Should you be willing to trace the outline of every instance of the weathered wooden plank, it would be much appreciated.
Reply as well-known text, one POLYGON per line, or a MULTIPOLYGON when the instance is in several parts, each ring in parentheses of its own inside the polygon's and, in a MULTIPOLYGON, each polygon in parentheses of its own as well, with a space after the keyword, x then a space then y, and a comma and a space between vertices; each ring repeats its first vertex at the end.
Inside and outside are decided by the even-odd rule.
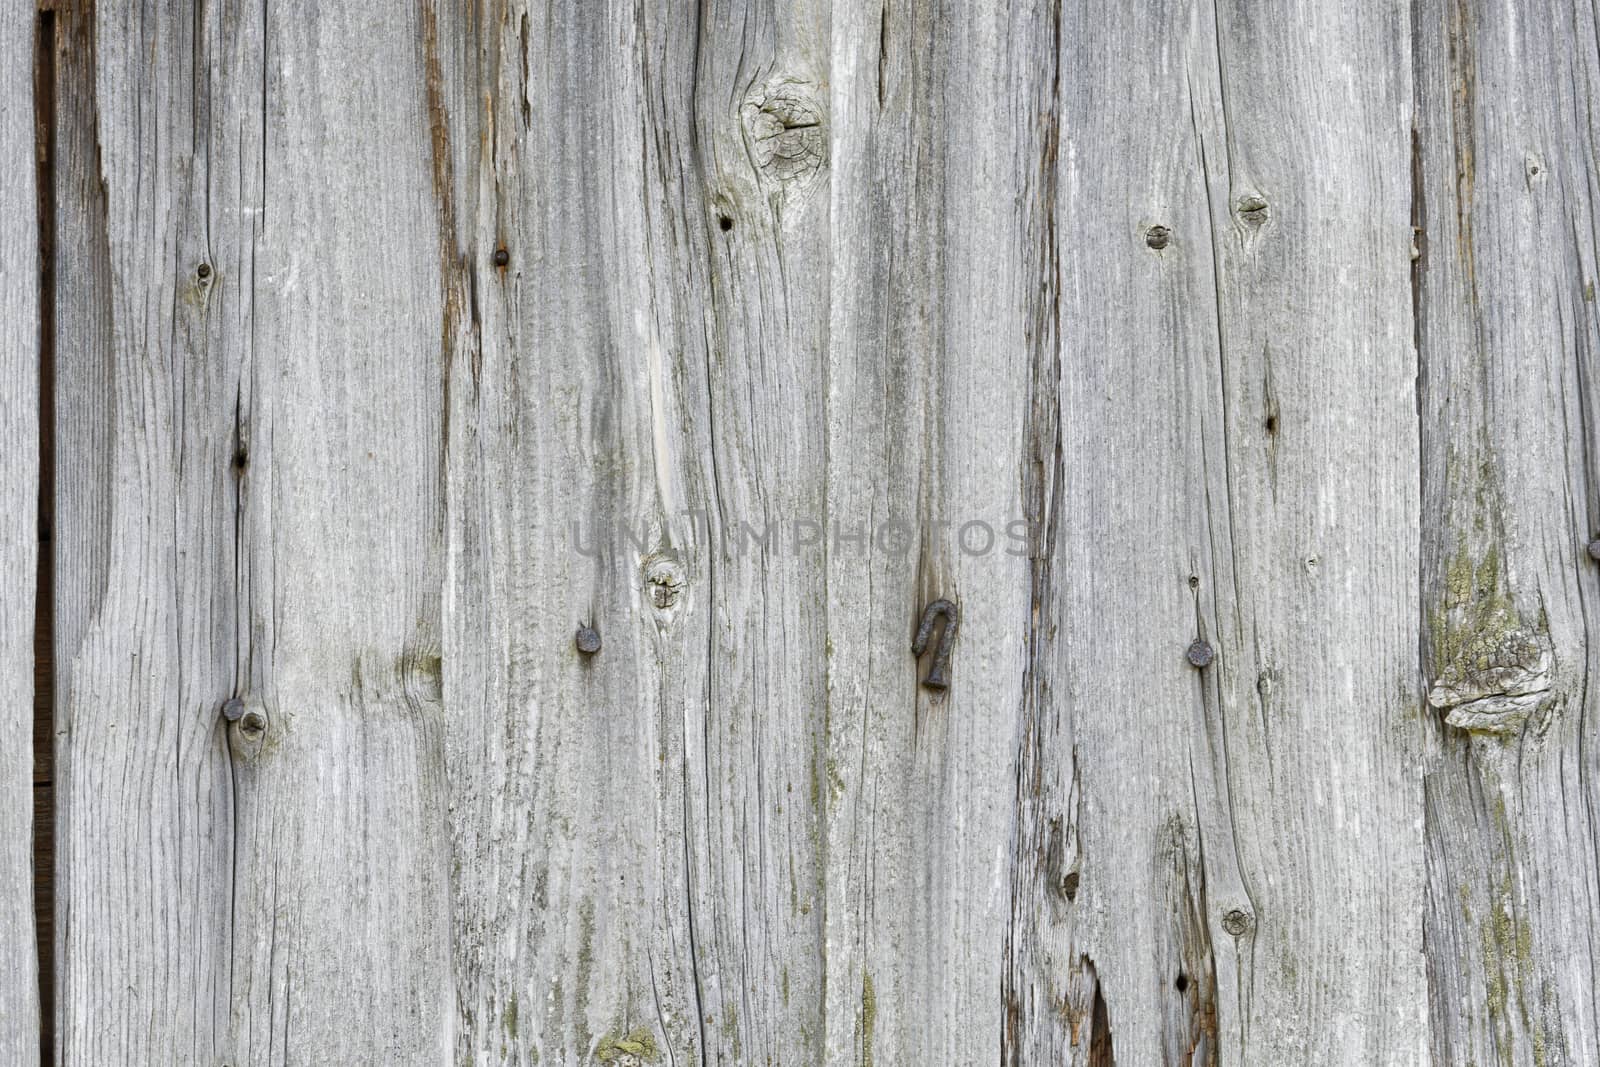
POLYGON ((0 457, 0 616, 0 976, 0 1062, 20 1064, 37 1060, 39 1044, 39 1007, 33 897, 33 650, 38 549, 40 328, 33 74, 35 19, 31 5, 11 4, 0 10, 0 170, 6 177, 0 188, 0 457))
POLYGON ((1217 899, 1215 940, 1232 948, 1233 962, 1221 972, 1238 983, 1241 1061, 1416 1062, 1426 1047, 1418 901, 1421 895, 1415 602, 1418 526, 1415 434, 1415 358, 1406 329, 1409 227, 1405 5, 1307 5, 1283 23, 1260 21, 1248 5, 1224 5, 1221 22, 1224 137, 1207 141, 1214 235, 1234 226, 1231 245, 1218 235, 1227 473, 1209 468, 1210 514, 1231 524, 1233 584, 1219 558, 1216 593, 1222 663, 1227 792, 1250 906, 1243 935, 1235 930, 1228 897, 1217 899))
POLYGON ((1392 2, 1356 6, 1313 2, 1273 8, 1237 2, 1218 4, 1212 31, 1219 89, 1196 119, 1204 153, 1222 358, 1206 426, 1223 430, 1224 449, 1206 451, 1206 493, 1200 607, 1220 654, 1208 710, 1218 821, 1203 827, 1218 984, 1235 1000, 1217 1035, 1244 1062, 1414 1063, 1426 1055, 1425 982, 1420 952, 1422 880, 1415 580, 1419 534, 1414 352, 1407 325, 1410 234, 1408 5, 1392 2))
POLYGON ((1431 731, 1426 813, 1428 884, 1426 936, 1435 1063, 1582 1064, 1600 1059, 1600 943, 1599 755, 1594 744, 1596 631, 1600 625, 1595 566, 1584 545, 1600 534, 1600 492, 1596 471, 1600 327, 1596 320, 1596 145, 1600 60, 1593 46, 1597 12, 1592 3, 1495 5, 1467 1, 1419 3, 1414 12, 1416 59, 1416 331, 1422 362, 1423 610, 1431 731))
POLYGON ((826 7, 810 4, 602 5, 499 5, 486 12, 476 52, 447 21, 439 29, 461 284, 481 317, 456 353, 449 392, 450 625, 445 656, 456 881, 457 1057, 474 1062, 817 1062, 822 1041, 819 752, 825 671, 821 547, 796 547, 793 523, 822 520, 823 357, 827 340, 826 7), (573 643, 580 623, 596 628, 603 647, 586 656, 573 643))
POLYGON ((456 50, 457 19, 442 22, 436 42, 449 110, 446 203, 463 222, 452 239, 457 283, 472 294, 474 315, 450 364, 448 476, 450 571, 444 683, 454 709, 445 744, 451 779, 459 783, 450 818, 456 872, 454 957, 461 1018, 454 1057, 468 1063, 590 1063, 604 1042, 609 1057, 665 1049, 691 1063, 702 1047, 687 890, 684 711, 670 691, 695 669, 674 652, 691 599, 675 602, 685 544, 660 552, 663 609, 655 614, 638 556, 593 555, 608 530, 665 520, 682 498, 667 447, 668 360, 678 360, 678 345, 656 333, 656 318, 681 311, 670 299, 659 312, 650 303, 645 184, 677 169, 683 131, 660 115, 668 79, 682 75, 682 12, 655 39, 633 13, 608 5, 582 12, 563 4, 489 9, 476 46, 456 50), (574 647, 580 622, 599 632, 602 648, 590 661, 574 647), (644 65, 655 49, 670 50, 669 74, 645 81, 644 65))
POLYGON ((92 9, 77 4, 58 11, 57 304, 57 518, 58 1062, 212 1058, 219 1046, 212 1018, 226 1015, 219 934, 228 907, 226 842, 215 831, 228 822, 226 757, 213 730, 219 689, 231 686, 231 650, 212 649, 215 574, 224 568, 219 501, 224 498, 227 413, 210 396, 222 371, 199 356, 192 323, 206 292, 194 277, 198 239, 190 174, 173 158, 194 142, 189 110, 171 102, 190 99, 188 20, 171 18, 151 29, 179 35, 152 57, 149 41, 112 6, 99 33, 92 9), (192 427, 200 448, 179 459, 180 435, 192 427))
POLYGON ((1401 7, 1219 5, 1066 6, 1060 31, 1059 401, 1058 474, 1042 476, 1053 547, 1036 581, 1041 606, 1024 731, 1017 895, 1022 956, 1011 996, 1019 1047, 1010 1062, 1285 1062, 1416 1063, 1424 1057, 1415 655, 1416 438, 1407 300, 1409 78, 1401 7), (1199 669, 1185 655, 1192 640, 1206 640, 1215 659, 1199 669))
POLYGON ((835 7, 833 62, 833 276, 827 399, 828 526, 827 885, 827 1063, 994 1063, 1001 1054, 1003 946, 1012 909, 1009 881, 1016 750, 1030 614, 1027 548, 1005 536, 1035 471, 1029 389, 1052 309, 1041 303, 1042 252, 1052 220, 1037 200, 1053 186, 1053 27, 1035 5, 898 3, 835 7), (946 692, 919 686, 926 671, 907 650, 924 607, 942 597, 959 605, 960 620, 946 692))
POLYGON ((248 602, 249 632, 240 635, 247 686, 269 716, 262 750, 237 774, 240 871, 234 943, 234 1012, 251 1027, 235 1038, 236 1055, 248 1061, 427 1062, 445 1057, 453 1008, 449 982, 441 682, 443 542, 442 429, 447 317, 440 275, 443 222, 437 213, 419 12, 376 1, 303 8, 268 6, 261 54, 241 60, 246 72, 264 63, 264 106, 246 94, 239 110, 267 115, 260 158, 263 196, 255 232, 253 350, 241 392, 238 436, 250 455, 240 536, 249 553, 239 595, 248 602))
POLYGON ((240 4, 116 3, 63 12, 63 156, 60 169, 61 324, 59 588, 61 998, 59 1048, 62 1062, 420 1062, 442 1056, 449 1005, 439 672, 441 575, 441 293, 418 22, 379 4, 342 4, 309 11, 240 4), (230 697, 243 701, 237 722, 218 716, 230 697))

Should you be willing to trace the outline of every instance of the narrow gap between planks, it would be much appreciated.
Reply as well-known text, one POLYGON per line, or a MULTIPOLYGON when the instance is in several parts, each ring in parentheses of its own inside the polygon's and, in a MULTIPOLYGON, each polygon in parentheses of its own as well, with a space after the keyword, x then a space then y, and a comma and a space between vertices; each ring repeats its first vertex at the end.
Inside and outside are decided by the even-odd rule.
POLYGON ((54 814, 55 807, 53 754, 55 693, 54 651, 55 437, 55 190, 56 120, 55 15, 52 0, 40 0, 34 45, 34 101, 39 269, 37 574, 35 611, 33 693, 33 848, 34 898, 38 962, 41 1064, 54 1064, 54 913, 55 909, 54 814))

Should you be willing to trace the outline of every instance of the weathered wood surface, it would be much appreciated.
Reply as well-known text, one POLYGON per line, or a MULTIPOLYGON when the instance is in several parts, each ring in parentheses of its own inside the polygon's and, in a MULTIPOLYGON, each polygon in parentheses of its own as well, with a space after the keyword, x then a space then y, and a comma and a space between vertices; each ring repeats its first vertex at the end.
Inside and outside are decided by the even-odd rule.
MULTIPOLYGON (((109 0, 55 11, 57 1063, 641 1064, 1584 1063, 1600 1057, 1591 663, 1596 503, 1595 95, 1594 11, 1478 3, 829 4, 825 0, 261 5, 109 0), (948 691, 929 690, 908 647, 923 606, 942 597, 961 608, 948 691)), ((6 188, 4 371, 5 491, 31 507, 34 447, 32 193, 6 188)), ((33 530, 6 549, 4 653, 26 668, 33 530)), ((8 991, 0 1046, 33 1024, 30 993, 8 991)), ((33 950, 0 898, 0 964, 33 950)), ((25 819, 0 855, 27 868, 25 819)))
POLYGON ((439 667, 443 563, 441 290, 419 20, 371 3, 318 8, 172 2, 61 11, 59 485, 59 600, 59 1061, 65 1063, 417 1063, 440 1059, 449 1042, 448 862, 439 667), (231 724, 218 711, 233 696, 244 704, 231 724))
POLYGON ((1600 1062, 1600 752, 1595 734, 1600 597, 1585 541, 1600 536, 1600 404, 1596 176, 1600 66, 1594 5, 1435 3, 1415 9, 1417 223, 1423 231, 1415 298, 1422 426, 1423 588, 1432 723, 1442 714, 1451 725, 1431 732, 1425 780, 1427 891, 1425 930, 1435 1047, 1439 1062, 1540 1064, 1600 1062))
POLYGON ((0 10, 0 174, 0 303, 0 681, 0 1064, 33 1062, 39 1050, 39 1006, 33 889, 33 651, 38 549, 40 327, 33 74, 34 20, 30 6, 11 4, 0 10))

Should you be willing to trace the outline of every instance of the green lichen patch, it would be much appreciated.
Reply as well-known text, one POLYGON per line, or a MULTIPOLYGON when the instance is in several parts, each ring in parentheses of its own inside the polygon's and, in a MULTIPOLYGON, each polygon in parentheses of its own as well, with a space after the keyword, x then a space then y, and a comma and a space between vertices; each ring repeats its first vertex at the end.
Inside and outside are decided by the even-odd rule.
POLYGON ((1446 711, 1448 724, 1472 732, 1511 733, 1547 698, 1551 679, 1552 655, 1548 637, 1525 626, 1507 589, 1498 551, 1492 545, 1479 561, 1473 559, 1463 540, 1455 557, 1447 564, 1442 603, 1430 613, 1430 630, 1437 673, 1427 701, 1434 707, 1446 711))
POLYGON ((1452 670, 1463 671, 1480 662, 1487 666, 1494 650, 1508 637, 1522 630, 1522 625, 1514 604, 1503 586, 1498 549, 1491 545, 1480 561, 1474 562, 1463 538, 1457 553, 1447 564, 1443 604, 1429 618, 1435 661, 1442 666, 1441 675, 1452 670))
POLYGON ((516 994, 513 992, 502 1013, 502 1023, 508 1038, 514 1042, 517 1036, 518 1028, 518 1004, 516 994))
POLYGON ((607 1035, 602 1037, 596 1051, 597 1062, 624 1067, 634 1067, 658 1062, 661 1054, 654 1036, 648 1029, 641 1027, 628 1032, 625 1036, 607 1035))
POLYGON ((1506 1065, 1514 1062, 1513 1050, 1518 1032, 1525 1034, 1533 1049, 1536 1064, 1543 1064, 1546 1053, 1543 1019, 1530 1010, 1529 985, 1535 980, 1536 972, 1531 924, 1515 912, 1512 876, 1508 872, 1492 889, 1487 911, 1478 929, 1487 1011, 1494 1034, 1498 1059, 1506 1065))
POLYGON ((869 973, 864 972, 861 1001, 862 1015, 862 1067, 873 1067, 873 1049, 876 1014, 876 998, 873 982, 869 973))

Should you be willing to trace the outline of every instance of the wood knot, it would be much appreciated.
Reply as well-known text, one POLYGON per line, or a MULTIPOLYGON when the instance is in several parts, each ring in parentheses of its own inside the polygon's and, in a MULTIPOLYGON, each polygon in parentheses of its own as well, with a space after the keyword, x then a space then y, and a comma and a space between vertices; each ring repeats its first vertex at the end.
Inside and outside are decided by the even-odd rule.
POLYGON ((646 593, 659 625, 663 629, 670 625, 682 603, 686 584, 686 575, 683 565, 670 550, 661 549, 651 553, 641 563, 646 593))
POLYGON ((442 702, 443 688, 443 667, 442 656, 435 650, 407 648, 402 654, 397 665, 405 697, 413 706, 436 705, 442 702))
POLYGON ((1532 712, 1551 696, 1553 653, 1549 638, 1504 625, 1503 617, 1493 615, 1480 631, 1468 635, 1455 655, 1438 676, 1428 694, 1428 704, 1446 713, 1446 725, 1471 732, 1507 734, 1517 731, 1532 712))
POLYGON ((270 720, 264 707, 234 696, 221 705, 220 712, 227 725, 228 741, 230 750, 237 758, 250 759, 259 754, 264 745, 270 725, 270 720))
POLYGON ((1222 918, 1223 929, 1231 936, 1240 937, 1250 931, 1254 924, 1254 920, 1247 910, 1240 908, 1232 908, 1225 913, 1222 918))
POLYGON ((1250 194, 1240 198, 1235 205, 1238 216, 1243 222, 1252 227, 1258 228, 1267 221, 1269 208, 1267 203, 1260 195, 1250 194))
POLYGON ((247 741, 253 742, 261 740, 265 735, 268 725, 268 719, 263 711, 252 710, 245 712, 239 721, 238 726, 241 737, 247 741))
POLYGON ((1546 182, 1548 177, 1548 170, 1539 154, 1530 152, 1525 157, 1524 163, 1525 171, 1525 180, 1527 188, 1531 192, 1546 182))
POLYGON ((802 186, 814 179, 827 163, 826 121, 823 108, 811 85, 791 78, 778 78, 754 91, 742 106, 742 118, 749 149, 758 171, 764 179, 783 188, 802 186))
POLYGON ((608 1067, 645 1067, 660 1061, 661 1053, 653 1032, 641 1027, 622 1035, 604 1035, 595 1048, 595 1061, 608 1067))

